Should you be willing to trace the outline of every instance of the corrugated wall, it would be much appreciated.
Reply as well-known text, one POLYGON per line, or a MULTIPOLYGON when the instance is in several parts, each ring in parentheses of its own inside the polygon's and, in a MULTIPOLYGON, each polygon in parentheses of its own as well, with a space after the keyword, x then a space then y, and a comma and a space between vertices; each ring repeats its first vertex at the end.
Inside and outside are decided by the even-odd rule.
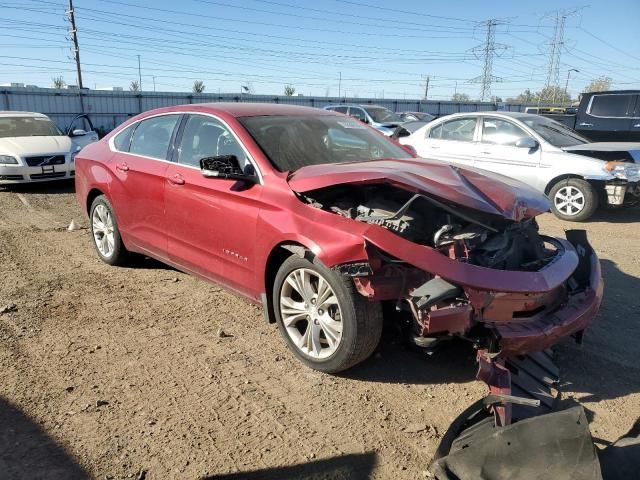
MULTIPOLYGON (((39 112, 48 115, 62 128, 66 128, 77 114, 84 112, 89 114, 95 126, 108 131, 114 128, 128 118, 141 112, 156 108, 182 104, 214 102, 255 102, 282 103, 321 108, 327 104, 340 103, 378 104, 394 111, 420 111, 440 115, 462 112, 485 111, 496 110, 496 105, 489 103, 469 102, 471 103, 429 101, 397 99, 351 98, 325 97, 249 95, 203 93, 203 94, 155 92, 129 92, 85 90, 81 92, 77 90, 33 88, 1 87, 0 92, 0 110, 11 110, 39 112)), ((524 111, 525 105, 500 104, 500 109, 515 111, 524 111)))

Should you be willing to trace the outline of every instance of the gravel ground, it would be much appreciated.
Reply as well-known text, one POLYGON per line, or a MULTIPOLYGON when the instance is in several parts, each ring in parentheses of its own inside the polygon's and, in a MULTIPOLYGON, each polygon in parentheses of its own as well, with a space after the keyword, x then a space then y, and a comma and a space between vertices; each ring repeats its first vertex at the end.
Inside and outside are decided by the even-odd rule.
MULTIPOLYGON (((228 292, 150 260, 140 260, 130 268, 110 268, 96 257, 86 228, 70 232, 65 229, 73 218, 82 228, 88 225, 76 204, 71 184, 0 189, 0 307, 16 305, 0 317, 0 479, 142 478, 368 478, 411 479, 427 477, 426 466, 448 424, 467 406, 484 395, 485 387, 475 379, 474 353, 466 344, 453 342, 431 357, 406 349, 392 333, 386 333, 378 352, 364 364, 341 376, 328 376, 302 367, 288 352, 275 327, 265 324, 259 309, 228 292)), ((606 285, 603 309, 580 347, 568 341, 557 348, 558 362, 563 372, 563 396, 579 399, 588 410, 593 437, 610 442, 626 432, 640 415, 640 366, 638 362, 640 331, 640 211, 621 210, 603 212, 585 227, 602 261, 606 285)), ((576 226, 545 215, 540 220, 543 231, 557 235, 576 226)))

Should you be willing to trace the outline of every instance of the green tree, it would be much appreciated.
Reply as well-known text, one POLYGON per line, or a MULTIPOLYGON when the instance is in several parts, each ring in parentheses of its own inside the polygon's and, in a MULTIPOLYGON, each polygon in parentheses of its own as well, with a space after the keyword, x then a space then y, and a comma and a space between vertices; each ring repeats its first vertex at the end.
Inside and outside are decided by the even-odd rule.
POLYGON ((451 101, 460 102, 469 102, 470 100, 470 96, 464 93, 454 93, 451 98, 451 101))
POLYGON ((66 86, 66 82, 64 80, 62 76, 60 76, 52 78, 53 88, 55 88, 60 89, 65 87, 66 86))
POLYGON ((130 88, 129 86, 130 91, 135 92, 139 92, 140 90, 140 86, 139 82, 134 80, 130 84, 130 88))
POLYGON ((287 96, 292 96, 294 95, 296 90, 294 86, 290 85, 285 85, 284 90, 284 95, 287 96))
POLYGON ((192 89, 193 93, 203 93, 206 87, 204 83, 202 81, 198 80, 196 81, 194 81, 193 87, 192 89))
POLYGON ((592 80, 584 89, 584 93, 591 92, 597 92, 606 91, 610 90, 612 79, 607 76, 602 76, 592 80))
POLYGON ((535 101, 535 95, 530 89, 526 89, 524 92, 515 97, 511 97, 507 99, 508 102, 513 103, 531 103, 535 101))
POLYGON ((563 87, 555 86, 547 86, 537 93, 535 101, 540 103, 559 104, 564 104, 572 102, 571 96, 567 93, 563 87))

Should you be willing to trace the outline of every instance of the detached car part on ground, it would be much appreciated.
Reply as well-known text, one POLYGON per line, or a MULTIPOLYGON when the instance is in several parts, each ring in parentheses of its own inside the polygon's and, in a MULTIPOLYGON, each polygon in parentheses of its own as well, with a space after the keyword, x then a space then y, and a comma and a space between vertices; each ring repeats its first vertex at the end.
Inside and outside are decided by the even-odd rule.
POLYGON ((393 320, 402 323, 415 345, 431 350, 442 340, 454 337, 466 339, 477 347, 481 378, 490 386, 499 425, 511 422, 513 403, 523 403, 511 388, 510 358, 542 351, 572 334, 578 338, 597 313, 603 289, 598 259, 581 231, 567 232, 567 240, 540 235, 535 217, 549 209, 548 199, 525 184, 507 177, 436 161, 418 159, 357 120, 326 111, 298 107, 254 104, 201 104, 150 111, 131 120, 100 141, 85 148, 77 160, 77 199, 91 219, 92 237, 99 256, 108 264, 122 264, 130 251, 148 255, 193 274, 225 285, 263 306, 268 322, 276 322, 289 348, 306 366, 329 373, 341 372, 365 360, 375 349, 381 336, 383 304, 392 305, 393 320))
POLYGON ((472 166, 512 177, 524 182, 549 196, 553 213, 561 219, 572 221, 583 221, 589 219, 600 205, 620 206, 626 204, 640 204, 640 143, 592 143, 564 125, 541 116, 516 112, 476 112, 455 114, 438 119, 406 135, 398 135, 399 142, 414 149, 419 156, 447 161, 466 166, 472 166))

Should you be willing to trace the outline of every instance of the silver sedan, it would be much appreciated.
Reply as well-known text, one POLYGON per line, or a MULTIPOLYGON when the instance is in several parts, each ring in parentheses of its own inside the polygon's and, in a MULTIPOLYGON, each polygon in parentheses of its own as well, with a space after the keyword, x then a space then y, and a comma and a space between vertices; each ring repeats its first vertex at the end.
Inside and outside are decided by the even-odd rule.
POLYGON ((572 221, 583 221, 588 219, 600 204, 618 205, 640 201, 640 143, 592 143, 564 125, 542 116, 516 112, 475 112, 449 115, 431 122, 408 136, 399 139, 400 143, 412 146, 420 157, 435 159, 496 172, 523 181, 548 195, 551 200, 553 213, 560 218, 572 221))

